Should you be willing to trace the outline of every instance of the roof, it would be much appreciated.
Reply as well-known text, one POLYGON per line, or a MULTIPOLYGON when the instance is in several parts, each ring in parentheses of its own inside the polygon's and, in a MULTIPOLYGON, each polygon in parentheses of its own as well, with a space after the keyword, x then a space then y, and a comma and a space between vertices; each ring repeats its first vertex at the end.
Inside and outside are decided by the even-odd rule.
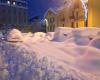
POLYGON ((50 11, 56 15, 57 13, 57 11, 52 8, 50 8, 45 12, 44 17, 48 14, 49 10, 50 11))
POLYGON ((75 5, 77 3, 81 4, 82 5, 82 4, 80 0, 68 0, 64 2, 64 5, 59 7, 59 8, 50 8, 45 12, 45 14, 44 14, 44 19, 48 12, 48 11, 51 11, 52 13, 54 13, 54 14, 58 14, 60 11, 64 9, 70 9, 76 6, 75 5), (78 1, 78 2, 77 2, 78 1))

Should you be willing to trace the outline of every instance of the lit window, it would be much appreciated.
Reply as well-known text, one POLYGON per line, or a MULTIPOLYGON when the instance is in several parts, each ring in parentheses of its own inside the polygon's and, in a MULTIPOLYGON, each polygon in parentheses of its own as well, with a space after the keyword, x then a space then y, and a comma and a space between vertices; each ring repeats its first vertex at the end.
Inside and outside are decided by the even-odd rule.
POLYGON ((13 2, 13 5, 16 5, 16 2, 13 2))
POLYGON ((10 4, 10 1, 7 1, 7 4, 10 4))

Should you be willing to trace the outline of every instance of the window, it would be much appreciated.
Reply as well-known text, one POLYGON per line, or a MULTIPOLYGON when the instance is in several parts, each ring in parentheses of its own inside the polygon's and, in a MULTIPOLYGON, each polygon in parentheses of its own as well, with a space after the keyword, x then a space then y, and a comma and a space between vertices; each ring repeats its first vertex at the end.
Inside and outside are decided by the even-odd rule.
POLYGON ((78 29, 78 23, 77 21, 76 26, 78 29))
POLYGON ((71 25, 72 28, 74 28, 74 22, 72 22, 71 25))
POLYGON ((16 5, 16 2, 13 2, 13 5, 16 5))
POLYGON ((10 1, 7 1, 7 4, 10 4, 10 1))

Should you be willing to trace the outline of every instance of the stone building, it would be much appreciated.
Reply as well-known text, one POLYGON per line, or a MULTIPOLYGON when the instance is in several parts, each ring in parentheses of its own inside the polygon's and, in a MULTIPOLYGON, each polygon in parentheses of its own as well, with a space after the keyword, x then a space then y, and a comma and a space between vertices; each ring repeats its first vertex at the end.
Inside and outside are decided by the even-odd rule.
POLYGON ((75 0, 75 2, 72 2, 74 3, 69 6, 68 5, 68 4, 63 6, 63 7, 56 9, 58 10, 51 9, 51 8, 46 11, 44 18, 47 19, 49 26, 47 28, 47 32, 51 32, 55 30, 56 27, 70 27, 75 28, 84 27, 85 25, 84 8, 83 10, 82 4, 80 0, 75 0))
POLYGON ((27 12, 28 9, 27 6, 27 2, 23 0, 0 0, 0 29, 5 29, 13 27, 15 27, 20 29, 24 28, 24 25, 25 27, 28 23, 28 19, 27 12))

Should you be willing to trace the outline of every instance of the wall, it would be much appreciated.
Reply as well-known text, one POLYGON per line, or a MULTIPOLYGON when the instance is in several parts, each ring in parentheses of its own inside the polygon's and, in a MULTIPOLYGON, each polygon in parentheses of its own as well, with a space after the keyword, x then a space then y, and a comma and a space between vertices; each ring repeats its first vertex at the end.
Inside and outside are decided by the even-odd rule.
POLYGON ((49 10, 46 15, 45 18, 46 19, 48 20, 48 25, 46 29, 46 32, 53 32, 57 26, 57 21, 56 14, 49 10))
POLYGON ((100 27, 100 14, 99 16, 100 12, 100 0, 89 0, 88 5, 89 12, 88 13, 88 26, 91 27, 100 27))

